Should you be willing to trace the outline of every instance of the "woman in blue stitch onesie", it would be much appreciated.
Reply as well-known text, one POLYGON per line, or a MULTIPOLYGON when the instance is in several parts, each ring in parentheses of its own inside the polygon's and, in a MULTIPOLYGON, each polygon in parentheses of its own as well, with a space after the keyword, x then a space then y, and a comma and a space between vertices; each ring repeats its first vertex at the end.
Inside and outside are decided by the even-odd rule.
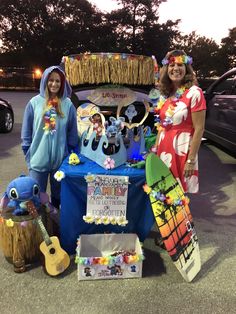
POLYGON ((54 206, 59 208, 60 202, 60 183, 55 180, 54 175, 60 166, 63 160, 71 151, 76 149, 78 145, 78 136, 76 110, 70 99, 71 92, 71 88, 65 77, 65 74, 59 66, 51 66, 44 71, 40 84, 40 90, 39 94, 32 98, 27 105, 25 109, 21 133, 22 145, 22 149, 25 155, 29 171, 29 175, 35 179, 39 183, 41 192, 46 192, 48 179, 50 180, 51 194, 51 201, 54 206))

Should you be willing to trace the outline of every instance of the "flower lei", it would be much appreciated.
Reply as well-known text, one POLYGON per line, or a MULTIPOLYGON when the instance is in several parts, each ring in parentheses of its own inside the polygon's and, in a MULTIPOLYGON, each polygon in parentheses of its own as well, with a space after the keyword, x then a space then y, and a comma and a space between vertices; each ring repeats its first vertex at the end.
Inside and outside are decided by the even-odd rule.
POLYGON ((173 116, 175 112, 176 102, 177 104, 178 99, 182 96, 186 89, 186 88, 187 87, 183 86, 179 88, 178 88, 176 92, 173 97, 168 97, 171 98, 172 98, 169 106, 165 113, 165 117, 164 120, 161 120, 160 117, 160 112, 163 106, 168 98, 162 95, 160 97, 156 107, 154 110, 155 116, 155 125, 157 128, 157 130, 161 130, 165 128, 166 128, 172 124, 173 124, 173 116))
POLYGON ((185 55, 182 55, 178 56, 171 56, 168 58, 164 58, 162 61, 162 65, 164 66, 172 63, 185 64, 189 64, 191 65, 193 61, 192 57, 185 55))
POLYGON ((170 196, 165 194, 161 191, 156 191, 149 186, 145 183, 143 186, 143 188, 144 192, 150 196, 150 197, 159 202, 162 204, 163 208, 170 206, 171 206, 174 211, 179 211, 183 208, 185 208, 187 211, 189 206, 190 200, 185 194, 181 195, 180 194, 177 198, 173 198, 170 196))
POLYGON ((111 217, 105 216, 101 216, 85 215, 84 217, 83 215, 83 220, 87 223, 91 224, 94 223, 97 225, 103 224, 106 225, 110 224, 114 225, 125 226, 128 224, 128 221, 125 216, 113 217, 112 215, 111 217))
POLYGON ((48 133, 54 134, 56 131, 56 119, 57 115, 58 99, 57 97, 54 98, 49 100, 47 106, 46 110, 44 114, 44 126, 43 130, 44 130, 46 134, 50 134, 48 133))
POLYGON ((117 252, 117 254, 113 253, 115 254, 99 257, 80 257, 78 256, 79 252, 78 246, 77 248, 77 256, 76 254, 75 262, 81 265, 89 266, 96 265, 106 265, 123 264, 123 263, 127 264, 131 264, 139 262, 144 260, 144 256, 142 252, 142 254, 138 254, 135 252, 124 252, 126 251, 117 252))

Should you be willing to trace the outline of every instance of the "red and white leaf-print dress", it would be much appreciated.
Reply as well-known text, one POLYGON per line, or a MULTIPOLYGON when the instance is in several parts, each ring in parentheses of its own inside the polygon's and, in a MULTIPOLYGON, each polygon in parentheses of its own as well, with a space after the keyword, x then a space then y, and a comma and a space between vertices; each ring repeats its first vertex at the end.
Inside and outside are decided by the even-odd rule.
MULTIPOLYGON (((170 169, 172 173, 182 186, 185 192, 193 193, 197 193, 199 189, 198 174, 198 159, 196 155, 196 162, 194 165, 194 174, 186 179, 183 174, 186 161, 188 157, 189 148, 191 143, 192 136, 194 132, 192 120, 191 116, 191 112, 201 111, 206 109, 206 102, 202 90, 196 86, 192 86, 190 89, 186 90, 180 98, 176 102, 176 104, 172 118, 173 124, 167 126, 160 134, 159 142, 157 154, 161 159, 170 169)), ((165 118, 167 109, 171 103, 171 99, 167 99, 160 112, 160 118, 162 122, 165 118)))

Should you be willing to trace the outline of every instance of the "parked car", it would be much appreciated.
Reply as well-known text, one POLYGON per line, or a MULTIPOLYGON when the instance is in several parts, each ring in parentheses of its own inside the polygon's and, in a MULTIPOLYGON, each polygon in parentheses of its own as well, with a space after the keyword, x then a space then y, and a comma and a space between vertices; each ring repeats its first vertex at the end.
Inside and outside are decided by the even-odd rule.
POLYGON ((236 155, 236 68, 233 68, 224 74, 207 88, 205 94, 207 105, 207 111, 206 118, 205 131, 204 136, 208 139, 220 145, 236 155))
MULTIPOLYGON (((124 90, 131 93, 134 97, 135 101, 131 103, 134 105, 137 111, 137 116, 133 117, 132 123, 137 123, 143 118, 145 114, 145 110, 144 101, 150 105, 150 100, 148 96, 148 90, 143 88, 135 88, 130 86, 128 87, 124 87, 124 90)), ((102 92, 102 86, 98 89, 93 86, 86 86, 88 87, 78 88, 74 89, 72 95, 71 99, 74 104, 76 108, 85 103, 89 103, 91 99, 90 97, 96 92, 101 89, 102 92)), ((113 102, 103 102, 103 104, 99 105, 100 111, 107 119, 111 116, 116 117, 117 111, 117 102, 111 103, 113 102)), ((154 115, 151 113, 149 113, 143 124, 145 126, 149 125, 152 129, 154 125, 154 115)), ((119 88, 113 88, 109 87, 108 92, 110 89, 112 93, 119 92, 119 88)), ((120 112, 120 116, 124 116, 127 107, 123 107, 120 112)), ((110 95, 110 92, 106 93, 110 95)), ((106 94, 107 98, 112 99, 107 96, 106 94)), ((104 88, 107 86, 105 84, 104 88)), ((127 116, 126 118, 128 123, 127 116)))
POLYGON ((4 133, 8 133, 12 131, 14 123, 14 114, 13 109, 9 102, 1 98, 0 99, 0 132, 4 133))

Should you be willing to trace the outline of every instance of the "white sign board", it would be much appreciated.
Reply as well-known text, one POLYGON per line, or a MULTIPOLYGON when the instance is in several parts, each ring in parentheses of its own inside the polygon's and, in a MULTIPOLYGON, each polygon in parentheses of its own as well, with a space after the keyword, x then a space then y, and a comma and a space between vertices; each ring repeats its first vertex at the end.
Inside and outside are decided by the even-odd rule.
POLYGON ((94 222, 102 223, 106 224, 110 223, 117 224, 126 224, 124 220, 126 220, 127 197, 128 193, 128 183, 129 177, 127 176, 96 175, 95 174, 93 180, 87 180, 87 211, 86 215, 84 219, 87 223, 94 222), (89 220, 90 217, 91 221, 86 221, 86 217, 89 220), (91 218, 96 218, 95 221, 91 218))
POLYGON ((107 106, 111 107, 112 106, 116 107, 121 106, 121 107, 126 106, 136 101, 136 96, 134 92, 131 89, 123 87, 124 88, 98 88, 93 91, 90 96, 86 97, 95 104, 99 106, 107 106))

